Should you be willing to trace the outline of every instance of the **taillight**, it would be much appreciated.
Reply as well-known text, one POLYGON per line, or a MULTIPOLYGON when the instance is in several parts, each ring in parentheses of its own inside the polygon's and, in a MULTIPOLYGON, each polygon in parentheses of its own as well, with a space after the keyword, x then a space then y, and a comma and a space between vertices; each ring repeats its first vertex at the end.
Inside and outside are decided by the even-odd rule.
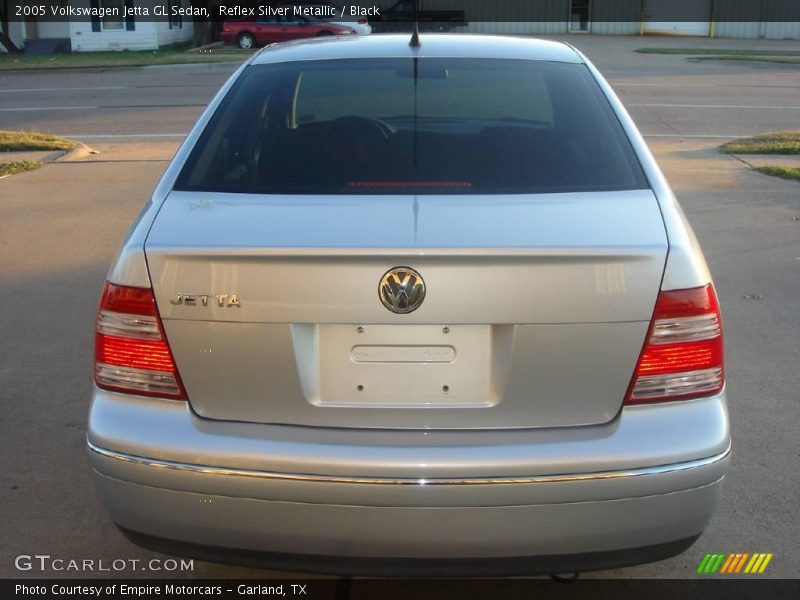
POLYGON ((152 289, 123 286, 106 283, 102 296, 96 320, 95 353, 95 381, 98 386, 108 390, 185 400, 186 395, 160 322, 152 289))
POLYGON ((638 404, 685 399, 715 394, 721 390, 724 384, 722 330, 721 317, 717 297, 711 284, 696 288, 660 292, 657 300, 652 323, 625 400, 625 404, 638 404))

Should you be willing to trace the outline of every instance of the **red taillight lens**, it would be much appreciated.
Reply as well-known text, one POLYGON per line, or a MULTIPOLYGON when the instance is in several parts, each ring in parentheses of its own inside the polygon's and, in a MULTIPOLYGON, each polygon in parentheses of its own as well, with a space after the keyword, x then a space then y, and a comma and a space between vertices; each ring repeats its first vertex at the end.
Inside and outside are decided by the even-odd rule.
POLYGON ((176 399, 185 399, 186 395, 160 322, 152 289, 122 286, 106 283, 102 296, 96 322, 95 351, 95 382, 101 389, 176 399))
POLYGON ((659 292, 648 338, 640 357, 625 400, 625 404, 638 404, 685 399, 715 394, 722 389, 724 382, 721 316, 717 299, 713 288, 710 284, 699 288, 659 292))

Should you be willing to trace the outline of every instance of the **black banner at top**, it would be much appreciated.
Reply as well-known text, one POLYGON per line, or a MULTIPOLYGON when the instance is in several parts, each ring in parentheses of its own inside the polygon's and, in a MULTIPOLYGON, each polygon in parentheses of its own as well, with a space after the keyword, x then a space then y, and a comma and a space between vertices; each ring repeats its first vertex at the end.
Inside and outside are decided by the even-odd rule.
POLYGON ((0 0, 0 24, 18 21, 54 22, 123 19, 131 21, 170 21, 178 18, 220 22, 225 20, 302 18, 346 21, 366 18, 373 25, 410 23, 415 13, 419 21, 464 26, 470 23, 497 22, 575 23, 580 22, 610 23, 677 22, 730 22, 783 23, 800 26, 800 0, 419 0, 416 13, 413 0, 24 0, 0 0))

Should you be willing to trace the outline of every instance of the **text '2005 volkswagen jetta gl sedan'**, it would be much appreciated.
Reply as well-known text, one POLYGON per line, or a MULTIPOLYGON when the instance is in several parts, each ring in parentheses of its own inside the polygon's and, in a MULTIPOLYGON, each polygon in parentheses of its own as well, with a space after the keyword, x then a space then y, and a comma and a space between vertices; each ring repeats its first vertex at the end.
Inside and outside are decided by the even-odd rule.
POLYGON ((108 276, 96 321, 95 388, 88 429, 89 454, 99 495, 115 523, 140 541, 167 540, 186 554, 216 548, 325 571, 401 573, 535 573, 597 569, 665 558, 685 550, 706 527, 719 498, 730 451, 719 309, 709 272, 691 229, 635 126, 608 85, 585 57, 568 45, 531 39, 431 35, 410 46, 407 35, 276 44, 255 55, 231 77, 189 135, 123 243, 108 276))

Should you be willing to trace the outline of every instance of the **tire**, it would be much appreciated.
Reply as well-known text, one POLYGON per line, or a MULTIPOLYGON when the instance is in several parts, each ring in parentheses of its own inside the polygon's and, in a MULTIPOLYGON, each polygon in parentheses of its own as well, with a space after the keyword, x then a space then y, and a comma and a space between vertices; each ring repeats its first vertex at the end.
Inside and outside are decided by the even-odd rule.
POLYGON ((250 49, 255 48, 256 44, 256 40, 252 33, 242 32, 237 37, 237 44, 239 48, 244 49, 250 49))

